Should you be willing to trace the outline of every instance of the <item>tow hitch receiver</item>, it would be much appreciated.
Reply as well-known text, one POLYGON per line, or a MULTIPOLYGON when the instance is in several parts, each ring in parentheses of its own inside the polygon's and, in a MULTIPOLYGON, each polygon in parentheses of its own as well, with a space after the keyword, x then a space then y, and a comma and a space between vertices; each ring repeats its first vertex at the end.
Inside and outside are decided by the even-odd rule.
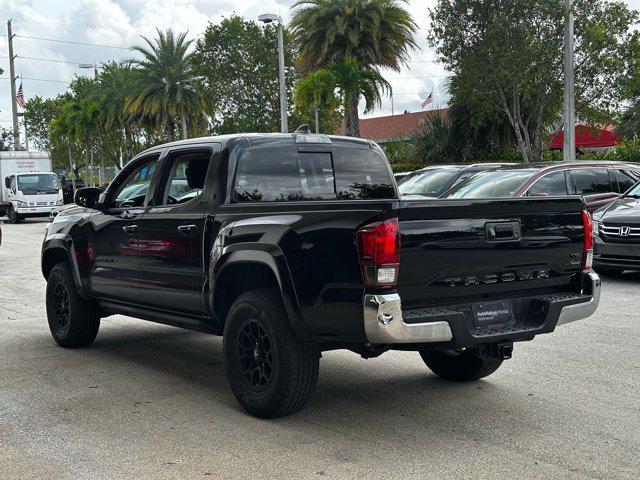
POLYGON ((512 341, 507 343, 496 343, 484 344, 480 345, 478 353, 480 357, 487 359, 494 358, 505 360, 512 358, 513 349, 513 345, 512 341))

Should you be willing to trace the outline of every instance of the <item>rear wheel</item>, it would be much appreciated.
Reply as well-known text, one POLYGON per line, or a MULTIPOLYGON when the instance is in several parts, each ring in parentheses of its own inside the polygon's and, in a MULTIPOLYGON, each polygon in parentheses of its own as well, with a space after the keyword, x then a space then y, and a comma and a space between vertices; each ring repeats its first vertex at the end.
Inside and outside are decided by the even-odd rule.
POLYGON ((47 281, 46 302, 47 317, 50 330, 54 339, 62 347, 84 347, 90 345, 94 340, 98 332, 100 324, 100 318, 97 313, 94 304, 82 298, 78 293, 68 263, 58 263, 51 271, 47 281))
POLYGON ((319 353, 317 347, 298 338, 292 330, 280 296, 277 292, 270 290, 254 290, 243 294, 233 304, 227 317, 223 340, 224 361, 229 384, 234 395, 243 408, 250 414, 264 418, 273 418, 292 414, 302 409, 306 404, 317 384, 319 364, 319 353))
POLYGON ((463 349, 465 350, 435 351, 421 351, 420 354, 425 363, 435 374, 444 379, 461 382, 478 380, 491 374, 497 370, 501 365, 504 360, 496 358, 490 358, 486 359, 479 356, 476 352, 471 349, 463 349))

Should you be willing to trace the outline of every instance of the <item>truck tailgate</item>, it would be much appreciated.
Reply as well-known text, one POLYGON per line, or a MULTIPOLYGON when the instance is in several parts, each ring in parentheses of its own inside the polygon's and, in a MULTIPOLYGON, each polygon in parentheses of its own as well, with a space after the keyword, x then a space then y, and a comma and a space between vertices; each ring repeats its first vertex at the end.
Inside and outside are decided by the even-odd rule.
POLYGON ((401 240, 400 272, 398 288, 404 307, 439 305, 513 297, 534 293, 557 292, 570 287, 581 267, 583 253, 584 229, 582 214, 584 202, 578 197, 544 199, 532 198, 477 200, 402 200, 397 214, 400 222, 401 240))

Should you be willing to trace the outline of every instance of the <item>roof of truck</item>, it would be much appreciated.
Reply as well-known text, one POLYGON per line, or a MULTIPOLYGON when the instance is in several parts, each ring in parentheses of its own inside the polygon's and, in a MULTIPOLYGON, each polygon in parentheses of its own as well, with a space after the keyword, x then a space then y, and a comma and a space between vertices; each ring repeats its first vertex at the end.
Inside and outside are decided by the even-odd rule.
MULTIPOLYGON (((307 134, 294 132, 292 133, 243 133, 214 136, 198 137, 175 141, 155 146, 141 153, 146 153, 165 148, 179 146, 195 145, 205 143, 220 143, 224 145, 232 141, 243 138, 247 140, 252 146, 263 145, 271 143, 310 144, 323 144, 328 142, 318 141, 313 141, 317 136, 312 133, 307 134), (296 141, 299 135, 309 138, 309 141, 296 141)), ((352 137, 320 134, 320 137, 330 140, 330 143, 335 144, 369 147, 374 143, 369 140, 352 137)))

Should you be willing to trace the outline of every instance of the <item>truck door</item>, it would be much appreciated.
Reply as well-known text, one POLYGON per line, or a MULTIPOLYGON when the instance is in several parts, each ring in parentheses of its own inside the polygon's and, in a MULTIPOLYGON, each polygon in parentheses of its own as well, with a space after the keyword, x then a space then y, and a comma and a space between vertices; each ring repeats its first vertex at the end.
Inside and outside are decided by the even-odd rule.
POLYGON ((142 158, 128 165, 118 177, 107 193, 106 204, 104 209, 91 215, 92 236, 90 257, 94 258, 94 266, 90 275, 90 286, 97 297, 137 304, 142 304, 139 287, 139 222, 150 191, 155 169, 159 156, 158 154, 142 158))
POLYGON ((171 149, 162 162, 161 176, 154 197, 138 223, 139 229, 138 249, 141 274, 141 293, 146 304, 158 308, 188 313, 198 316, 205 312, 203 292, 205 281, 205 254, 209 250, 203 242, 205 238, 215 237, 215 232, 205 232, 205 215, 208 210, 212 180, 205 181, 212 159, 213 148, 183 148, 171 149))

